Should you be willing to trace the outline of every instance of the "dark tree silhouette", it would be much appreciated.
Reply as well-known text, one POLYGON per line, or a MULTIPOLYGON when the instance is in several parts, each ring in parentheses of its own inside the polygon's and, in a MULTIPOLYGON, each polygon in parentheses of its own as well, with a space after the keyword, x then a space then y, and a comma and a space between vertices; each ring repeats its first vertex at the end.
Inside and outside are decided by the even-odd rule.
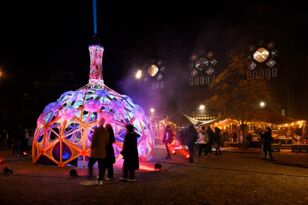
POLYGON ((244 54, 231 51, 228 56, 229 60, 229 64, 227 66, 210 85, 210 88, 214 94, 207 100, 207 103, 210 107, 215 109, 222 113, 226 116, 234 118, 241 122, 242 131, 245 135, 245 129, 247 121, 268 121, 267 113, 272 112, 277 113, 279 109, 277 104, 272 96, 272 89, 269 81, 265 79, 251 80, 247 80, 246 76, 247 68, 247 64, 244 59, 244 54), (266 102, 266 107, 262 108, 258 105, 262 101, 266 102))

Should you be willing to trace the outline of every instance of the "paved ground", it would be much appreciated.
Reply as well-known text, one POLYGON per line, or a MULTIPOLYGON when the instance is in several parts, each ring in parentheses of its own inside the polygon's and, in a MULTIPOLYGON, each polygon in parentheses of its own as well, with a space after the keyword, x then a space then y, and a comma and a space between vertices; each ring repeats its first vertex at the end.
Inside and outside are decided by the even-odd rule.
POLYGON ((94 180, 86 180, 86 168, 78 168, 79 178, 68 177, 70 168, 61 168, 39 165, 33 165, 29 159, 6 157, 5 162, 0 165, 1 171, 6 166, 10 166, 15 172, 11 175, 0 175, 0 204, 88 204, 206 204, 308 204, 308 169, 303 166, 307 163, 308 153, 296 153, 286 152, 274 153, 276 161, 272 162, 261 159, 256 150, 243 151, 233 150, 225 150, 222 155, 211 155, 207 158, 203 157, 197 158, 194 163, 188 163, 186 159, 178 153, 170 160, 163 160, 165 153, 163 149, 157 148, 153 163, 148 163, 144 165, 142 170, 137 173, 138 182, 123 182, 119 180, 121 173, 120 165, 116 167, 116 181, 104 182, 103 186, 93 185, 94 180), (161 172, 146 171, 147 167, 152 169, 155 162, 161 162, 162 168, 161 172))

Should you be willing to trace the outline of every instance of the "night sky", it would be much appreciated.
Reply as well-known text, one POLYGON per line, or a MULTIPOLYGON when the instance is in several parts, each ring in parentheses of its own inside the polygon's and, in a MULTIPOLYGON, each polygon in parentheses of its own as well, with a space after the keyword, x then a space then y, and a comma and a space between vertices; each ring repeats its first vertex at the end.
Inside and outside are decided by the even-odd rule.
MULTIPOLYGON (((167 59, 168 55, 159 51, 164 49, 164 45, 152 43, 165 39, 179 43, 184 55, 189 55, 194 48, 198 46, 198 41, 212 27, 214 32, 223 32, 216 35, 223 35, 224 31, 240 30, 244 28, 248 31, 258 26, 267 31, 268 37, 279 36, 278 32, 286 33, 288 38, 283 41, 289 41, 293 50, 299 53, 301 63, 296 60, 292 60, 307 70, 307 22, 308 16, 303 1, 246 1, 242 2, 230 1, 168 1, 120 1, 116 0, 104 1, 98 0, 98 29, 100 40, 105 49, 104 58, 104 79, 108 86, 121 91, 120 81, 127 76, 138 62, 132 63, 138 57, 143 55, 143 51, 156 54, 163 58, 167 59), (160 38, 160 34, 165 37, 160 38)), ((6 76, 6 82, 17 94, 21 90, 25 93, 27 88, 31 89, 31 83, 42 78, 47 79, 51 70, 64 70, 71 71, 81 87, 88 82, 89 62, 88 46, 92 41, 93 28, 92 9, 92 1, 81 1, 19 1, 1 1, 0 6, 1 10, 0 15, 1 34, 0 43, 0 65, 6 76)), ((53 101, 64 91, 60 87, 50 99, 45 100, 49 102, 53 101)), ((221 46, 222 42, 214 42, 212 48, 221 46)), ((272 39, 282 43, 281 39, 272 39)), ((304 81, 308 79, 298 79, 304 81)), ((77 89, 78 86, 71 89, 77 89)))

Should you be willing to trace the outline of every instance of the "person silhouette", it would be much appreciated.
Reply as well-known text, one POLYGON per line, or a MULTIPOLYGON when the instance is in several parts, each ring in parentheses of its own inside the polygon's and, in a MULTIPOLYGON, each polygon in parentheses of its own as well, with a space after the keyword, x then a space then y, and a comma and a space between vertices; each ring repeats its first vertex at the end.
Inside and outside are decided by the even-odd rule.
POLYGON ((173 140, 173 134, 172 129, 170 125, 167 125, 164 131, 163 139, 162 141, 165 146, 167 153, 166 159, 171 159, 171 157, 169 147, 173 140))
POLYGON ((111 125, 109 124, 107 124, 106 127, 109 133, 109 141, 106 148, 106 158, 105 163, 104 165, 107 170, 107 178, 106 176, 105 180, 110 180, 114 178, 114 172, 113 165, 115 162, 115 156, 114 152, 113 143, 115 143, 115 140, 114 131, 111 125))
POLYGON ((91 142, 91 155, 89 159, 88 166, 88 177, 91 178, 93 174, 93 166, 97 160, 98 164, 99 172, 99 176, 96 183, 96 184, 101 185, 103 185, 103 179, 105 171, 105 167, 104 165, 106 157, 106 149, 107 145, 109 142, 109 133, 106 127, 104 127, 105 121, 104 117, 99 120, 99 125, 94 131, 91 142))
POLYGON ((123 148, 121 152, 123 156, 124 160, 123 167, 123 179, 127 181, 136 181, 135 173, 136 172, 134 171, 139 169, 139 161, 137 145, 137 140, 140 135, 134 131, 135 127, 131 124, 127 124, 129 125, 126 125, 126 134, 124 140, 123 148))

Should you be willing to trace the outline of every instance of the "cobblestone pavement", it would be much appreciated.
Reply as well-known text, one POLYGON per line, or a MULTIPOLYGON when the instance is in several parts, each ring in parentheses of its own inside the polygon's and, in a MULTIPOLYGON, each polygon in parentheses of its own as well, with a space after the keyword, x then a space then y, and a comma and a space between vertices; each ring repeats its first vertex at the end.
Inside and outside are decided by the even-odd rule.
POLYGON ((153 161, 142 164, 141 169, 137 173, 137 182, 124 182, 120 180, 121 174, 121 164, 115 165, 115 181, 105 181, 102 186, 95 185, 95 179, 86 179, 87 168, 77 168, 80 177, 75 178, 69 176, 70 167, 62 168, 43 165, 33 165, 29 159, 22 157, 8 157, 6 153, 0 152, 0 157, 5 161, 0 165, 1 171, 6 165, 13 169, 13 174, 8 175, 0 174, 0 204, 88 204, 208 204, 308 204, 308 169, 301 165, 307 164, 308 153, 300 153, 282 152, 273 154, 275 161, 271 162, 260 158, 258 150, 241 151, 225 149, 222 155, 215 155, 195 157, 195 163, 190 163, 184 158, 179 149, 171 160, 164 160, 165 150, 157 147, 153 161), (161 163, 162 167, 161 171, 153 171, 154 163, 161 163))

